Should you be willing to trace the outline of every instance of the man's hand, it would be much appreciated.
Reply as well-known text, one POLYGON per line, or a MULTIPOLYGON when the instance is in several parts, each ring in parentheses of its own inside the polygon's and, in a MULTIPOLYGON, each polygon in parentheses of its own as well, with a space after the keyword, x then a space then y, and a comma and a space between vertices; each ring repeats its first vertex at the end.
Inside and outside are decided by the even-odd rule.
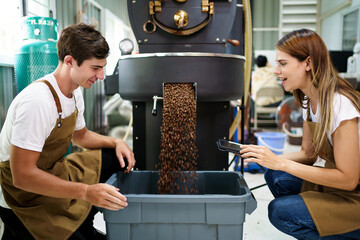
POLYGON ((22 149, 11 144, 10 165, 13 176, 13 183, 15 187, 31 192, 51 197, 58 198, 80 199, 85 200, 94 205, 112 210, 118 210, 127 206, 126 197, 119 193, 119 189, 107 184, 100 184, 88 185, 84 183, 67 181, 42 170, 37 167, 37 162, 41 152, 38 152, 22 149))
POLYGON ((127 169, 123 172, 129 173, 134 166, 136 161, 135 162, 134 154, 125 142, 121 140, 117 140, 116 143, 115 151, 120 163, 121 168, 125 168, 125 161, 124 159, 125 157, 128 163, 127 169))
POLYGON ((87 130, 85 126, 83 129, 75 131, 73 135, 73 142, 77 145, 88 149, 109 148, 115 148, 116 154, 119 160, 121 168, 125 168, 125 162, 124 158, 126 158, 128 165, 126 171, 124 172, 129 173, 134 166, 135 162, 134 154, 128 146, 123 140, 114 138, 107 136, 101 135, 94 132, 87 130))
POLYGON ((104 208, 111 210, 117 210, 125 208, 128 205, 126 197, 120 193, 118 188, 116 188, 113 186, 106 184, 98 183, 100 184, 89 185, 87 186, 85 194, 84 199, 85 200, 96 206, 104 208))

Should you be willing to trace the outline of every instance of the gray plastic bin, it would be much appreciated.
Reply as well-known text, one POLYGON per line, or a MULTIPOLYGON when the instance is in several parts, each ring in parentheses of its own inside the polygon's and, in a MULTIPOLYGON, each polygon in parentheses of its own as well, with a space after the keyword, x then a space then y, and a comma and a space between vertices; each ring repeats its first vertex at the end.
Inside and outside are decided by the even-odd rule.
POLYGON ((245 220, 245 213, 251 214, 255 209, 257 204, 241 174, 237 172, 215 171, 197 171, 197 182, 198 194, 190 195, 169 195, 157 194, 157 182, 159 177, 157 171, 134 171, 129 174, 119 173, 114 174, 106 183, 120 188, 120 192, 126 196, 128 201, 128 206, 124 209, 117 211, 102 209, 106 223, 107 239, 112 240, 206 240, 241 240, 243 236, 243 224, 245 220))

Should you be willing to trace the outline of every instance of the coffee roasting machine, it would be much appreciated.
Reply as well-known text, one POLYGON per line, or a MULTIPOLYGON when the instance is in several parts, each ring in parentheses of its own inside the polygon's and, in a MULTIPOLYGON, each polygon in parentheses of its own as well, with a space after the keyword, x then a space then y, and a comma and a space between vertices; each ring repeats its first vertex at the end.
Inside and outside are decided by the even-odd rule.
POLYGON ((160 1, 128 0, 128 11, 131 25, 139 47, 139 54, 133 55, 121 56, 113 76, 107 77, 106 88, 108 94, 119 92, 122 98, 133 102, 133 150, 137 161, 136 170, 154 170, 158 161, 160 152, 160 128, 162 121, 162 100, 164 83, 193 83, 196 88, 197 108, 196 143, 198 150, 197 170, 224 170, 228 168, 228 153, 217 150, 216 139, 228 139, 231 120, 230 107, 230 101, 243 98, 244 91, 244 21, 242 0, 164 0, 160 1))

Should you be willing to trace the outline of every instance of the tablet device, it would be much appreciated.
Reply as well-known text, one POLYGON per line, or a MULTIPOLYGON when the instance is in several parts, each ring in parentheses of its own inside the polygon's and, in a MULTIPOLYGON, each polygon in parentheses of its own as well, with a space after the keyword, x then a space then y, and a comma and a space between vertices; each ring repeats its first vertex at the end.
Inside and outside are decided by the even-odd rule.
POLYGON ((238 143, 222 139, 218 139, 217 143, 219 150, 224 151, 226 151, 234 153, 239 154, 239 153, 241 149, 241 145, 238 143))

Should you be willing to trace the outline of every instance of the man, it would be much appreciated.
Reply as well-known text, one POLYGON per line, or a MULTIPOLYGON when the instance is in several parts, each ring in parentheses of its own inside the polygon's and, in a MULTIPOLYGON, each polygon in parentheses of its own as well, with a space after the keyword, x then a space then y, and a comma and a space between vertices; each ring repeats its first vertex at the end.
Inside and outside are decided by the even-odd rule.
POLYGON ((100 135, 88 130, 85 126, 84 115, 84 100, 79 86, 87 89, 99 79, 104 79, 104 69, 109 51, 108 45, 102 34, 90 26, 83 24, 68 26, 62 32, 57 44, 59 60, 59 64, 54 72, 31 84, 16 96, 9 109, 0 137, 1 144, 0 151, 0 161, 2 194, 0 196, 0 216, 5 226, 5 231, 2 239, 44 239, 48 240, 79 239, 106 239, 105 235, 100 234, 92 227, 92 221, 96 210, 92 205, 113 210, 118 210, 127 206, 126 198, 115 187, 98 182, 105 182, 112 173, 121 170, 128 172, 132 169, 135 163, 134 154, 122 140, 100 135), (100 149, 71 154, 64 158, 71 141, 75 144, 87 149, 100 149))
POLYGON ((257 68, 253 73, 252 78, 252 99, 258 104, 256 105, 265 106, 270 106, 268 107, 278 106, 283 99, 284 98, 278 97, 261 97, 261 99, 257 99, 256 96, 257 92, 263 87, 268 87, 279 86, 276 79, 277 79, 276 75, 274 73, 274 69, 269 63, 266 56, 260 55, 256 58, 256 62, 257 68))

